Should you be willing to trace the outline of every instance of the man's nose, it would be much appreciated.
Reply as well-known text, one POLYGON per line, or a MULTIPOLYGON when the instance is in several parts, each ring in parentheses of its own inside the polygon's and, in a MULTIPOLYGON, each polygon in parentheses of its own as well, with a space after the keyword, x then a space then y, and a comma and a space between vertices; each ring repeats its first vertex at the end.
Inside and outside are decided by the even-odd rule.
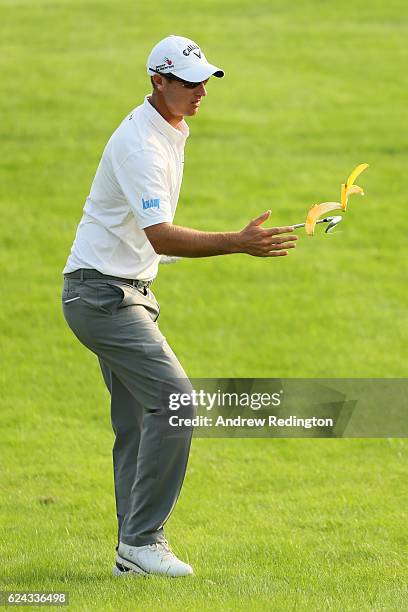
POLYGON ((197 91, 201 96, 205 96, 207 95, 207 91, 203 82, 202 82, 197 89, 197 91))

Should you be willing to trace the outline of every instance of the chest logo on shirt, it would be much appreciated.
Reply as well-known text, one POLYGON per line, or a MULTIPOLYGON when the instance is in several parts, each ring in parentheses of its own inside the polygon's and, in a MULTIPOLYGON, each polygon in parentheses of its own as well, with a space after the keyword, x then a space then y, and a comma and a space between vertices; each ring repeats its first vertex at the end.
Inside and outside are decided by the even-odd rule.
POLYGON ((149 199, 145 200, 142 196, 142 206, 144 210, 152 208, 160 208, 160 200, 159 198, 153 199, 149 199))

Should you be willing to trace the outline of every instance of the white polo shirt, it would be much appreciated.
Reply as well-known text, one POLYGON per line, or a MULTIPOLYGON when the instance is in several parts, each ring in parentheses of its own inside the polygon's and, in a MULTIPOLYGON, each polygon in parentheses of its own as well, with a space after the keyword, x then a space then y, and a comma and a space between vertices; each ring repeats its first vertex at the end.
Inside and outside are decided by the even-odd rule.
POLYGON ((146 96, 144 103, 131 112, 112 135, 104 151, 83 210, 83 216, 78 226, 75 239, 63 273, 71 272, 81 268, 95 269, 104 274, 133 279, 149 280, 156 277, 160 256, 155 253, 143 229, 162 222, 172 223, 175 213, 182 181, 185 143, 190 131, 184 119, 178 130, 171 126, 153 107, 146 96))

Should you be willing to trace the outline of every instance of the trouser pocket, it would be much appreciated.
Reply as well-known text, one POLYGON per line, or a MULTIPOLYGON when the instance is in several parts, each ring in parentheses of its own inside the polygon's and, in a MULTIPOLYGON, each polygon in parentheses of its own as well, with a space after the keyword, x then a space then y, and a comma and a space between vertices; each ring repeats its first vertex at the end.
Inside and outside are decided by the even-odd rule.
MULTIPOLYGON (((160 308, 153 294, 150 290, 146 292, 128 284, 118 281, 110 281, 104 284, 109 288, 110 296, 113 296, 116 290, 118 296, 120 296, 118 302, 116 302, 116 310, 122 311, 130 307, 137 306, 143 306, 153 321, 156 321, 159 315, 160 308)), ((104 308, 110 308, 109 302, 107 306, 102 301, 102 291, 100 294, 100 306, 104 308)))
POLYGON ((121 306, 123 302, 125 297, 125 293, 121 286, 119 285, 108 283, 104 283, 97 287, 97 294, 98 308, 104 312, 108 314, 112 314, 116 313, 121 306))
POLYGON ((80 300, 80 293, 78 289, 78 284, 73 284, 70 280, 65 279, 62 291, 62 305, 68 304, 80 300))

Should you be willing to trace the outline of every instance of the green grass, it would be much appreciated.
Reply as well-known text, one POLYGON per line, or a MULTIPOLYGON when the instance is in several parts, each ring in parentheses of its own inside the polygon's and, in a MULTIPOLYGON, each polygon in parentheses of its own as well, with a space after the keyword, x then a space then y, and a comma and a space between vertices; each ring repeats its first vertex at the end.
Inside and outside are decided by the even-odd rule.
POLYGON ((78 0, 0 0, 0 174, 2 302, 0 313, 1 351, 1 588, 69 590, 72 610, 199 609, 402 610, 407 602, 407 442, 397 440, 195 440, 183 493, 166 531, 172 546, 195 566, 196 577, 181 582, 160 579, 117 582, 109 574, 116 537, 110 447, 112 443, 107 395, 94 357, 77 342, 62 318, 60 303, 61 274, 100 155, 112 131, 149 90, 144 65, 152 44, 172 31, 199 40, 209 60, 225 68, 226 79, 212 81, 198 117, 191 121, 183 185, 176 222, 203 230, 237 230, 269 207, 274 225, 300 222, 312 203, 338 199, 341 183, 358 162, 371 164, 360 180, 366 198, 352 198, 340 232, 308 239, 300 230, 298 248, 286 258, 265 260, 243 256, 190 260, 162 269, 154 287, 162 308, 161 328, 191 377, 405 377, 408 333, 406 301, 407 240, 405 179, 408 153, 404 128, 408 121, 407 19, 403 0, 375 1, 362 5, 345 2, 224 1, 143 3, 78 0))

